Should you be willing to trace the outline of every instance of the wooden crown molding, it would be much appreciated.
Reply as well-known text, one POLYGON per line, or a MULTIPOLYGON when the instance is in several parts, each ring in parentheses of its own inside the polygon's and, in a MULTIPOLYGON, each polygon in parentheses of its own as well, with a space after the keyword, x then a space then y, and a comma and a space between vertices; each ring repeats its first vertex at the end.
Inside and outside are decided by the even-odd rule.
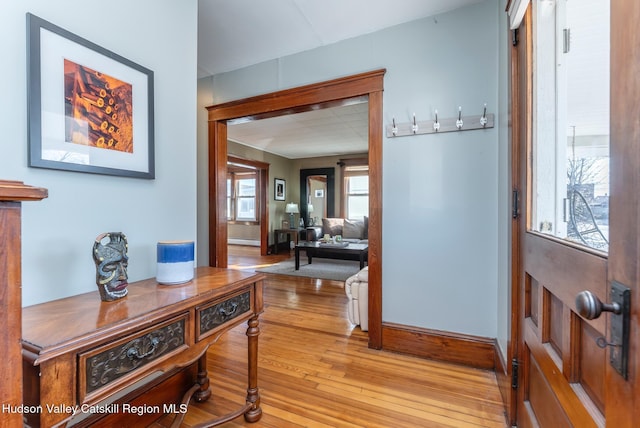
POLYGON ((207 107, 209 121, 228 120, 232 123, 238 123, 278 116, 285 110, 289 113, 297 113, 308 111, 314 106, 321 104, 327 107, 365 102, 369 93, 383 90, 382 78, 387 69, 381 69, 368 72, 270 93, 214 105, 207 107), (248 110, 247 106, 252 106, 248 110))

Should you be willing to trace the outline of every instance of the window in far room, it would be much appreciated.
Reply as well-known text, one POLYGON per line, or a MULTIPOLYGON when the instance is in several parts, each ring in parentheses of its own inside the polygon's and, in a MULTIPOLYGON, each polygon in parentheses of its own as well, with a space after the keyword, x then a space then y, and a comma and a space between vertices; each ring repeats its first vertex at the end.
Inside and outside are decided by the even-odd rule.
POLYGON ((367 164, 355 164, 351 165, 347 164, 343 168, 344 185, 343 186, 343 201, 344 217, 351 219, 360 219, 368 216, 369 198, 369 169, 367 164))
POLYGON ((258 219, 257 200, 257 175, 255 171, 249 172, 230 172, 227 176, 227 221, 255 222, 258 219))

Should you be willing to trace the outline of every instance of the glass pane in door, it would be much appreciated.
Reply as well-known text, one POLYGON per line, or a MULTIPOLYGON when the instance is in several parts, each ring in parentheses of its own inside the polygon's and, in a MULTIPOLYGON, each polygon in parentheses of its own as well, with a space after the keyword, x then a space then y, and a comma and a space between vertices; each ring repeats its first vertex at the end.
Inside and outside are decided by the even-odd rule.
POLYGON ((530 229, 574 242, 604 252, 608 252, 609 193, 609 0, 538 0, 533 2, 535 23, 534 42, 534 111, 533 144, 531 162, 533 180, 532 184, 530 229))

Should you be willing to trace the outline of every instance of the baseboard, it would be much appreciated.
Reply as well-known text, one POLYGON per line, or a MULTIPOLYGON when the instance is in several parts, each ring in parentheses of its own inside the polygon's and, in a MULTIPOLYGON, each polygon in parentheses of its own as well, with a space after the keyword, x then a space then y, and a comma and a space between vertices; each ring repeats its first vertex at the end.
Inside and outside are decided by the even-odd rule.
POLYGON ((382 349, 450 363, 459 364, 476 368, 491 370, 495 370, 495 357, 496 347, 494 339, 408 326, 391 323, 383 323, 382 330, 382 349))
POLYGON ((230 238, 229 240, 228 238, 228 244, 232 245, 236 245, 253 246, 260 247, 260 242, 259 240, 255 240, 237 239, 230 238))

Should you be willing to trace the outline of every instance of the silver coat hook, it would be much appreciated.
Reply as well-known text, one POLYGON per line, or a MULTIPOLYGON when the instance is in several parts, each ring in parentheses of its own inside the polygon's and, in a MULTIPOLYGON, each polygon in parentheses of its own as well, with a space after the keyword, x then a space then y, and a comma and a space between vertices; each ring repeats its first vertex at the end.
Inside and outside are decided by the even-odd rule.
POLYGON ((461 113, 462 109, 460 105, 459 108, 458 118, 456 122, 456 128, 460 130, 463 126, 463 121, 461 117, 461 113))
POLYGON ((395 118, 393 118, 392 121, 393 125, 392 126, 392 132, 393 136, 396 136, 398 132, 398 129, 395 122, 395 118))
POLYGON ((415 112, 413 115, 413 120, 412 131, 415 135, 416 134, 418 130, 418 126, 416 122, 415 112))
POLYGON ((486 116, 487 105, 488 104, 484 103, 484 108, 482 117, 480 119, 480 123, 482 127, 486 127, 488 120, 486 116))
POLYGON ((440 124, 438 120, 438 112, 436 108, 435 113, 435 120, 433 124, 433 128, 435 132, 438 132, 440 128, 440 124))

